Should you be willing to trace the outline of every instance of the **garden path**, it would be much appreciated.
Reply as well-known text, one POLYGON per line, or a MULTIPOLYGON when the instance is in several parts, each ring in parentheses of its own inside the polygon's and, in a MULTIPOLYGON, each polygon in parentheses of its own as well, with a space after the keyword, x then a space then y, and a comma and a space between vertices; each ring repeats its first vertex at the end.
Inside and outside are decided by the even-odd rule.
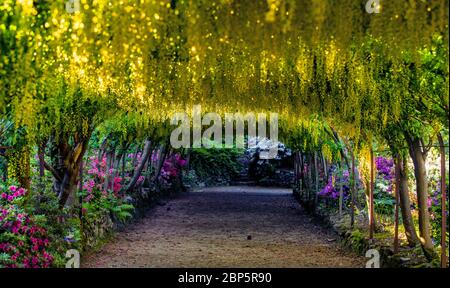
POLYGON ((198 189, 193 192, 185 193, 154 208, 142 219, 116 234, 113 239, 99 251, 83 257, 81 266, 88 267, 364 267, 364 259, 342 248, 337 240, 337 236, 317 222, 303 210, 293 197, 290 189, 237 186, 198 189))

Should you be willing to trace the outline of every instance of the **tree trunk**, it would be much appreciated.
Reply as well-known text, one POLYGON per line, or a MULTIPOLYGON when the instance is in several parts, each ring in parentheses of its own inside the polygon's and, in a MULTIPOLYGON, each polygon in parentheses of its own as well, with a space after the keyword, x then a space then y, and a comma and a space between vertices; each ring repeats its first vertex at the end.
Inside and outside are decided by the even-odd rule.
MULTIPOLYGON (((341 147, 339 150, 342 158, 345 162, 348 168, 350 165, 349 160, 346 154, 342 145, 341 146, 341 141, 338 134, 337 133, 332 127, 330 132, 327 130, 325 130, 334 140, 336 144, 337 145, 341 147)), ((348 141, 345 141, 347 145, 348 147, 348 141)))
POLYGON ((306 178, 305 173, 306 175, 305 162, 305 158, 303 153, 301 151, 299 156, 300 162, 300 171, 301 189, 301 200, 304 201, 306 192, 308 190, 306 178))
POLYGON ((311 153, 308 153, 307 159, 308 163, 307 170, 307 177, 308 187, 309 185, 310 189, 308 189, 308 205, 310 209, 312 204, 314 204, 314 200, 312 196, 313 184, 313 174, 312 168, 313 170, 314 161, 313 157, 311 153))
POLYGON ((107 145, 108 135, 102 142, 102 143, 99 148, 98 155, 98 161, 102 161, 104 153, 105 153, 105 150, 107 145))
POLYGON ((38 148, 39 168, 39 175, 41 182, 42 180, 42 179, 45 175, 44 157, 45 153, 45 144, 44 142, 40 142, 38 148))
POLYGON ((107 150, 106 157, 107 158, 106 165, 106 170, 104 182, 104 191, 108 191, 109 188, 113 186, 113 183, 115 175, 115 170, 114 166, 115 160, 115 149, 113 148, 108 151, 107 150))
MULTIPOLYGON (((142 191, 142 186, 143 188, 147 181, 148 182, 149 175, 148 175, 150 168, 152 165, 152 156, 154 149, 155 145, 151 145, 150 149, 150 153, 148 154, 148 158, 146 159, 145 164, 143 168, 143 173, 144 171, 145 175, 144 181, 143 181, 140 183, 138 188, 142 191)), ((141 173, 142 175, 142 172, 141 173)))
POLYGON ((296 157, 296 152, 294 152, 293 155, 293 162, 294 178, 294 186, 295 188, 297 183, 296 180, 297 166, 296 159, 297 155, 296 157))
POLYGON ((395 202, 394 221, 394 254, 397 254, 399 249, 399 200, 399 187, 398 182, 395 186, 395 202))
POLYGON ((442 217, 441 222, 441 267, 446 269, 447 265, 446 244, 446 228, 447 224, 446 197, 446 168, 445 153, 445 149, 444 142, 440 133, 438 135, 438 139, 440 147, 441 172, 441 191, 442 195, 441 202, 441 213, 442 217))
POLYGON ((186 154, 186 162, 185 167, 186 171, 190 171, 190 162, 191 154, 191 150, 192 149, 188 148, 186 154))
POLYGON ((409 246, 413 247, 420 243, 415 229, 415 228, 411 212, 411 205, 409 197, 408 178, 408 170, 407 163, 400 155, 395 158, 396 162, 395 165, 397 169, 398 173, 396 173, 396 182, 398 186, 399 198, 399 203, 405 232, 409 246))
POLYGON ((158 159, 157 165, 153 181, 155 183, 157 182, 161 173, 162 168, 165 160, 167 156, 169 151, 168 147, 165 147, 168 145, 162 145, 161 147, 161 151, 160 156, 158 159))
POLYGON ((121 174, 121 178, 124 179, 125 175, 126 159, 127 158, 126 151, 124 155, 123 153, 122 163, 121 174))
POLYGON ((428 195, 428 183, 427 179, 425 162, 426 158, 426 151, 423 151, 421 145, 421 141, 417 138, 406 137, 408 143, 410 155, 413 161, 414 167, 414 172, 416 180, 416 190, 418 202, 419 218, 419 229, 420 241, 425 254, 428 259, 431 260, 436 257, 436 255, 431 238, 430 225, 430 217, 427 205, 428 195))
POLYGON ((135 172, 135 170, 137 163, 137 156, 140 150, 140 145, 138 145, 134 154, 132 164, 132 174, 136 173, 135 172))
MULTIPOLYGON (((63 156, 65 160, 63 165, 60 170, 60 174, 59 179, 55 179, 56 185, 56 190, 58 191, 58 195, 59 203, 61 208, 67 205, 73 205, 77 200, 75 196, 76 187, 80 171, 81 165, 82 160, 88 145, 88 138, 81 142, 75 145, 73 149, 64 149, 60 150, 63 154, 59 156, 63 156)), ((63 146, 68 146, 66 142, 63 146)))
POLYGON ((129 193, 130 192, 132 192, 135 187, 138 180, 147 161, 152 150, 151 147, 152 149, 151 141, 147 139, 145 142, 145 144, 141 162, 135 170, 134 174, 130 182, 126 188, 125 191, 129 193))
POLYGON ((108 152, 106 152, 106 168, 104 180, 103 185, 103 190, 106 191, 108 190, 110 178, 111 176, 109 172, 111 168, 111 154, 108 150, 108 152))
POLYGON ((83 159, 88 147, 88 145, 92 130, 89 130, 88 133, 83 133, 82 137, 79 133, 75 133, 70 136, 67 134, 61 134, 54 138, 50 139, 50 154, 53 166, 44 161, 44 168, 51 172, 54 178, 53 187, 54 190, 57 195, 60 209, 61 209, 68 205, 74 204, 78 199, 75 197, 78 180, 83 159))
POLYGON ((154 164, 153 155, 156 153, 158 153, 158 149, 154 147, 153 147, 148 160, 147 163, 145 170, 146 170, 146 176, 144 181, 146 186, 147 184, 149 188, 151 185, 151 175, 154 169, 154 164))

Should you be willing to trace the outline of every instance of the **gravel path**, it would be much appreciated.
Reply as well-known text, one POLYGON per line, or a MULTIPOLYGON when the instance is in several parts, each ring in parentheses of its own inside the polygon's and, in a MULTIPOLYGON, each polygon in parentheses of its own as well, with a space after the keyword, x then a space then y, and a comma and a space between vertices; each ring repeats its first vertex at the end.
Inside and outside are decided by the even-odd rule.
POLYGON ((365 259, 345 250, 336 242, 337 236, 314 221, 300 206, 292 196, 291 190, 287 189, 252 187, 217 187, 206 188, 185 194, 151 210, 145 218, 130 226, 124 231, 116 234, 113 240, 107 244, 98 252, 84 257, 82 263, 83 267, 363 267, 365 259))

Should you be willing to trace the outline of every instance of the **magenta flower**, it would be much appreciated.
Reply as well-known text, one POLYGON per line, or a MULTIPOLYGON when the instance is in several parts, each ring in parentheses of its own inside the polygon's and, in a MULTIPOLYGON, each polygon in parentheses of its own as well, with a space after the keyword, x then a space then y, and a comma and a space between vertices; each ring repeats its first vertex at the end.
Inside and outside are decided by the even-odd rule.
POLYGON ((144 176, 140 176, 137 181, 138 184, 139 182, 139 184, 143 182, 145 179, 145 177, 144 176))

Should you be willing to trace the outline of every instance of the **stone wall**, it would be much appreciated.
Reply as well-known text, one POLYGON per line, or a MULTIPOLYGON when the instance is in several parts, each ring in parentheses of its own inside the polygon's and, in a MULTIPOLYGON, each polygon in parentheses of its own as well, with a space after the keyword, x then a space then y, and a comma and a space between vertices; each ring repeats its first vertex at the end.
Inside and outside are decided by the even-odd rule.
POLYGON ((90 221, 82 221, 82 234, 83 250, 87 251, 93 249, 97 247, 107 238, 111 235, 114 230, 114 224, 109 215, 105 214, 100 217, 90 221))

